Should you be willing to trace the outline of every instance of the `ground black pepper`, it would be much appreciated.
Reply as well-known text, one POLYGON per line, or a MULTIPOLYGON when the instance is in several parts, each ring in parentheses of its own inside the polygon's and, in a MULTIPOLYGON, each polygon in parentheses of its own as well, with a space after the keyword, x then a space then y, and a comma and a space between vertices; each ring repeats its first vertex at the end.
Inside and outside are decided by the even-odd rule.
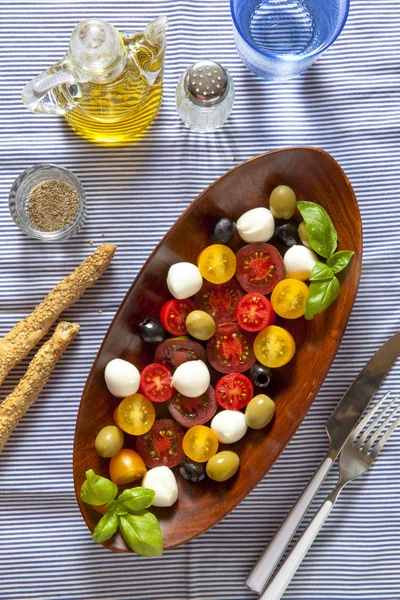
POLYGON ((52 232, 62 229, 72 222, 75 218, 79 207, 79 198, 76 189, 69 183, 56 179, 52 179, 40 183, 33 188, 28 198, 27 209, 28 214, 34 228, 41 231, 52 232))

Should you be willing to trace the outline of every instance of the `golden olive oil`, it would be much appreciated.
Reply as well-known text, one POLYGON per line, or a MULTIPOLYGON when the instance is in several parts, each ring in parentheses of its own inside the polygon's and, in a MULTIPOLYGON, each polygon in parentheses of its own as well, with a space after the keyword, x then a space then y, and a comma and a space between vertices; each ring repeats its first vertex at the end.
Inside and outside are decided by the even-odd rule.
MULTIPOLYGON (((116 144, 129 142, 140 138, 143 133, 156 116, 162 99, 162 72, 151 86, 145 77, 141 73, 132 57, 127 57, 125 69, 118 79, 110 83, 94 83, 88 82, 79 84, 81 97, 78 105, 65 115, 66 119, 76 132, 85 138, 98 143, 112 143, 116 144)), ((60 105, 63 101, 59 97, 60 105)))
POLYGON ((165 32, 168 26, 167 17, 159 17, 149 23, 142 33, 123 36, 106 21, 99 19, 88 19, 80 23, 71 34, 68 53, 64 58, 28 83, 22 91, 23 101, 30 110, 46 114, 63 115, 75 131, 88 140, 105 144, 122 144, 139 139, 158 112, 162 97, 162 82, 165 51, 165 32))

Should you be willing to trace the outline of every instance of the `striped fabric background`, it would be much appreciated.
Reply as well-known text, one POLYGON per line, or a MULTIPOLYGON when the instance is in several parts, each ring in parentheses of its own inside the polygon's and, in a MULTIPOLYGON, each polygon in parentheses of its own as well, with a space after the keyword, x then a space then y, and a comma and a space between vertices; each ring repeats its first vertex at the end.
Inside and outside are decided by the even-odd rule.
MULTIPOLYGON (((399 328, 400 239, 399 178, 400 140, 400 4, 398 0, 353 0, 348 21, 337 43, 302 77, 292 82, 271 84, 258 79, 243 67, 234 49, 228 0, 144 0, 0 1, 1 102, 0 125, 0 336, 25 315, 65 276, 103 240, 119 244, 112 266, 95 286, 64 316, 82 324, 80 335, 67 351, 43 393, 15 431, 0 458, 0 599, 241 600, 256 598, 242 583, 252 566, 328 449, 323 425, 339 398, 375 350, 399 328), (349 177, 359 201, 363 220, 365 249, 360 290, 340 351, 315 403, 291 443, 266 478, 230 516, 200 538, 155 560, 114 554, 93 543, 75 502, 71 471, 72 444, 76 415, 85 378, 115 311, 149 252, 195 195, 236 163, 265 151, 300 144, 322 147, 337 159, 349 177), (62 119, 31 115, 22 104, 19 94, 24 83, 62 57, 76 22, 89 16, 106 18, 122 30, 141 28, 153 17, 166 13, 170 21, 164 99, 158 118, 139 144, 122 148, 104 148, 88 143, 73 133, 62 119), (74 240, 51 246, 31 240, 16 229, 8 213, 8 191, 15 177, 24 169, 39 162, 53 162, 72 169, 81 179, 87 191, 89 219, 85 228, 74 240), (174 90, 180 73, 191 61, 206 57, 221 61, 234 76, 237 94, 233 115, 222 130, 208 136, 191 133, 180 123, 174 104, 174 90)), ((345 491, 284 597, 293 600, 394 600, 400 598, 400 431, 396 432, 369 473, 345 491)), ((26 369, 27 360, 10 374, 0 393, 2 398, 10 392, 26 369)), ((381 390, 400 391, 400 369, 397 363, 381 390)), ((318 498, 332 489, 338 472, 333 469, 318 498)))

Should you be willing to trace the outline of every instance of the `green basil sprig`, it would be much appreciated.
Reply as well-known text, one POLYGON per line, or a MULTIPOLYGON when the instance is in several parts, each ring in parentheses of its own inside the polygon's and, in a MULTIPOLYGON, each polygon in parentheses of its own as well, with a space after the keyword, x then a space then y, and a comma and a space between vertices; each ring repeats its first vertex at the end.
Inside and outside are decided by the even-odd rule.
POLYGON ((332 221, 328 214, 322 206, 313 202, 303 201, 298 201, 297 207, 301 214, 306 225, 306 231, 309 242, 314 251, 321 256, 327 259, 333 255, 337 246, 337 233, 332 221))
POLYGON ((86 473, 86 479, 81 488, 80 497, 86 503, 94 505, 105 505, 107 512, 99 521, 94 529, 92 537, 95 542, 101 543, 111 538, 119 528, 128 547, 142 556, 148 557, 161 555, 163 551, 163 543, 161 530, 158 520, 155 515, 145 510, 152 505, 156 493, 150 489, 139 487, 124 490, 115 500, 118 493, 118 487, 111 481, 95 474, 92 469, 86 473))
POLYGON ((326 264, 320 261, 315 264, 310 275, 310 282, 305 311, 305 318, 311 320, 315 315, 324 311, 336 298, 340 289, 340 284, 335 274, 343 270, 350 262, 355 252, 349 251, 335 251, 337 247, 337 233, 331 219, 323 207, 315 203, 306 201, 298 201, 297 206, 306 224, 306 231, 309 243, 314 251, 321 256, 327 259, 326 264))
POLYGON ((336 298, 340 290, 340 284, 335 275, 346 267, 349 263, 354 253, 353 251, 339 251, 331 256, 328 260, 326 264, 319 261, 314 265, 310 275, 310 285, 306 303, 305 318, 311 320, 315 315, 324 311, 336 298))

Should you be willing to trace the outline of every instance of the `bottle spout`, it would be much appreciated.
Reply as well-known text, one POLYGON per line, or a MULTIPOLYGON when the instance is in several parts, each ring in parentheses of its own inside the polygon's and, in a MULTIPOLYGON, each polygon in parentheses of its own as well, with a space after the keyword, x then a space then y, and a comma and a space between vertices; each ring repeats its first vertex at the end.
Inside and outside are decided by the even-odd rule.
POLYGON ((156 43, 159 39, 159 35, 164 35, 167 30, 169 25, 167 17, 165 15, 158 17, 150 22, 146 27, 144 33, 145 37, 152 43, 156 43))

